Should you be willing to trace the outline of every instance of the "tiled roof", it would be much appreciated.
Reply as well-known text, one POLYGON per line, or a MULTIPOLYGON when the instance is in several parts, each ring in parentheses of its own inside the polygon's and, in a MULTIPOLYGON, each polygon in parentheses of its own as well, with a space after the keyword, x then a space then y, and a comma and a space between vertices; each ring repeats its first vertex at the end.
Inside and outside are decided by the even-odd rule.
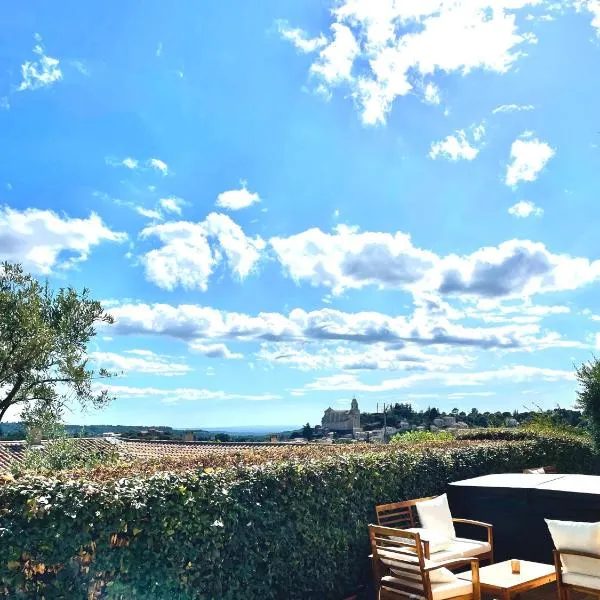
POLYGON ((140 458, 157 458, 162 457, 187 458, 202 457, 208 453, 223 452, 233 452, 241 450, 275 446, 289 444, 259 443, 243 443, 227 442, 221 443, 154 440, 144 440, 122 439, 117 442, 117 447, 120 453, 125 456, 140 458))
POLYGON ((13 465, 16 465, 22 462, 25 454, 25 449, 26 445, 24 441, 5 441, 0 443, 0 471, 9 471, 13 465))
MULTIPOLYGON (((122 457, 127 458, 151 459, 164 457, 183 458, 200 458, 208 454, 235 452, 241 450, 265 447, 296 445, 301 444, 273 443, 243 443, 227 442, 221 443, 154 440, 143 440, 112 438, 72 438, 83 451, 89 449, 110 451, 117 450, 122 457)), ((9 471, 12 466, 23 461, 26 447, 26 441, 0 441, 0 472, 9 471)))
MULTIPOLYGON (((27 445, 25 441, 0 441, 0 472, 10 471, 11 467, 19 464, 23 462, 27 445)), ((82 450, 113 451, 116 446, 110 441, 103 438, 72 438, 75 442, 78 448, 82 450)), ((42 441, 43 446, 47 441, 42 441)))

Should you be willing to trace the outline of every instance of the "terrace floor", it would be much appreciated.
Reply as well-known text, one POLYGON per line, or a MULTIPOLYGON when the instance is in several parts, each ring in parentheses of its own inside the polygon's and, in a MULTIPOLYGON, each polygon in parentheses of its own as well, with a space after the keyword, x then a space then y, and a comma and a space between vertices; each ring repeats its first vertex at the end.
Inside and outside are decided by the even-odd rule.
MULTIPOLYGON (((521 594, 520 596, 521 600, 557 600, 558 598, 556 584, 552 583, 530 591, 521 594)), ((571 593, 570 600, 598 600, 597 597, 578 593, 571 593)))

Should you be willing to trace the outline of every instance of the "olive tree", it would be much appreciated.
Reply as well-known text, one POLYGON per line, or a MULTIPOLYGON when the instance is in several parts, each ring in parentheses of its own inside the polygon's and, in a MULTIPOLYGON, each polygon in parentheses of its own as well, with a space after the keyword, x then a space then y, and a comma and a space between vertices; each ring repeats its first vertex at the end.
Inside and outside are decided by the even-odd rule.
POLYGON ((577 394, 578 401, 577 406, 589 420, 592 435, 596 448, 600 450, 600 360, 595 357, 593 359, 576 368, 576 377, 579 384, 579 388, 577 394))
POLYGON ((76 401, 83 406, 101 407, 110 400, 107 390, 96 390, 93 379, 108 377, 109 373, 102 368, 97 373, 88 368, 87 348, 90 341, 95 335, 97 324, 110 324, 114 321, 104 310, 99 302, 90 298, 89 290, 77 291, 71 287, 52 290, 47 281, 42 283, 15 264, 3 263, 0 267, 0 422, 10 407, 19 406, 33 413, 48 413, 59 417, 66 402, 76 401))

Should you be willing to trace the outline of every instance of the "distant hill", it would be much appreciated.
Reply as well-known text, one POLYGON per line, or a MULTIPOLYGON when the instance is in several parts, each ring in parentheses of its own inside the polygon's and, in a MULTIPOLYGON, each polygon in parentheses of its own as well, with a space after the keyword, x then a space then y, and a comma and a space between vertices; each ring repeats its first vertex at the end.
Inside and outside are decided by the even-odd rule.
MULTIPOLYGON (((197 429, 192 428, 181 429, 158 425, 133 426, 123 425, 65 425, 67 435, 81 437, 98 437, 105 433, 112 433, 119 434, 125 437, 144 437, 148 431, 162 439, 182 439, 185 431, 193 431, 196 440, 213 440, 223 436, 236 440, 241 439, 253 441, 261 441, 266 439, 272 434, 277 434, 285 437, 298 427, 290 426, 245 426, 197 429)), ((8 440, 25 439, 25 429, 22 423, 16 422, 0 423, 0 439, 8 440)))

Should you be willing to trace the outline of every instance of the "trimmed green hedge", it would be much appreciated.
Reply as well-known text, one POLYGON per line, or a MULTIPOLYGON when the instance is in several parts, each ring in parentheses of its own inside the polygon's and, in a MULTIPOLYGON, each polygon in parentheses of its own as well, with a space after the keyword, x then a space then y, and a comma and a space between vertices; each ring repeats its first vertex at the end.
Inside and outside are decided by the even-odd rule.
POLYGON ((533 440, 514 442, 449 443, 417 448, 391 448, 387 452, 341 455, 319 460, 294 460, 261 466, 181 474, 164 474, 99 483, 26 477, 0 486, 0 588, 9 598, 84 599, 90 597, 129 599, 333 599, 343 598, 368 578, 368 523, 373 521, 375 504, 441 493, 450 481, 496 472, 517 472, 524 468, 553 463, 563 472, 599 473, 592 445, 582 440, 559 436, 540 436, 533 440))

